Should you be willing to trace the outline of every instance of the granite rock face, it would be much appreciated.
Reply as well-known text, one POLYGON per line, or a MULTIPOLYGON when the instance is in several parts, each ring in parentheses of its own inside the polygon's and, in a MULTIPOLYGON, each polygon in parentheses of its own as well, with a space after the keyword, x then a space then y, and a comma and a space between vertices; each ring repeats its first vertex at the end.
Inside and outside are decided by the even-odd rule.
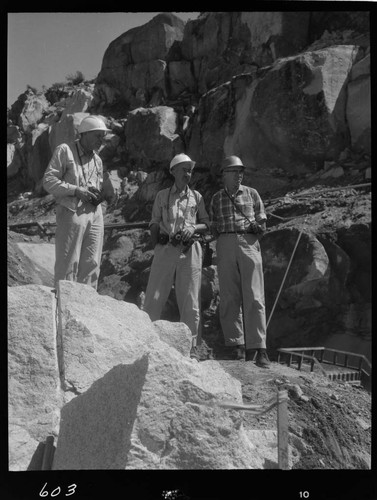
POLYGON ((9 436, 10 470, 37 470, 41 468, 46 438, 52 435, 57 443, 52 466, 54 470, 79 469, 185 469, 264 468, 265 458, 253 445, 243 429, 241 417, 216 406, 216 401, 242 402, 241 383, 226 373, 217 361, 199 362, 189 358, 190 336, 185 325, 159 321, 154 325, 147 314, 134 305, 98 294, 93 288, 69 281, 60 281, 56 297, 50 288, 38 285, 9 287, 9 436))
MULTIPOLYGON (((197 112, 193 120, 191 138, 188 149, 190 155, 195 158, 201 156, 201 165, 205 166, 216 176, 223 155, 236 154, 242 158, 246 166, 246 174, 256 189, 262 192, 267 189, 283 187, 290 175, 304 176, 313 172, 326 161, 337 158, 348 144, 348 122, 346 115, 361 107, 348 103, 347 84, 358 53, 357 47, 345 45, 278 59, 268 70, 233 77, 231 81, 222 85, 202 96, 197 112), (284 170, 287 177, 273 175, 277 168, 284 170)), ((367 137, 368 113, 363 126, 359 120, 360 125, 367 137)), ((365 107, 369 96, 365 95, 365 107)), ((358 128, 359 137, 363 133, 358 128)), ((365 75, 365 82, 369 81, 365 75)))
POLYGON ((8 397, 9 425, 9 470, 19 471, 41 467, 41 457, 38 448, 38 444, 43 443, 48 434, 57 434, 59 426, 59 410, 62 403, 56 342, 55 298, 50 288, 40 285, 27 285, 16 287, 8 287, 8 397))
MULTIPOLYGON (((50 106, 44 95, 34 94, 31 89, 15 103, 8 134, 12 142, 14 127, 19 126, 24 145, 17 155, 9 151, 9 176, 18 177, 39 195, 43 194, 41 179, 55 145, 76 138, 75 128, 80 119, 88 113, 101 114, 119 138, 101 152, 105 170, 116 170, 123 178, 133 171, 143 171, 155 175, 165 168, 164 176, 151 184, 140 186, 140 201, 150 204, 154 194, 168 179, 166 168, 174 153, 185 152, 195 160, 202 173, 192 180, 208 191, 223 155, 236 154, 247 164, 247 179, 261 192, 288 187, 292 178, 304 179, 321 170, 328 161, 337 161, 346 148, 370 157, 371 141, 370 50, 368 12, 221 12, 203 13, 196 19, 185 23, 171 13, 158 14, 149 23, 126 32, 112 42, 104 54, 102 66, 95 83, 84 82, 73 89, 65 90, 65 96, 50 106)), ((49 99, 55 93, 47 92, 49 99)))
POLYGON ((166 165, 176 153, 181 152, 183 148, 182 142, 177 132, 178 124, 178 118, 176 113, 171 107, 165 106, 158 106, 153 108, 138 108, 129 113, 125 133, 128 155, 131 162, 136 164, 143 170, 149 170, 155 165, 166 165))

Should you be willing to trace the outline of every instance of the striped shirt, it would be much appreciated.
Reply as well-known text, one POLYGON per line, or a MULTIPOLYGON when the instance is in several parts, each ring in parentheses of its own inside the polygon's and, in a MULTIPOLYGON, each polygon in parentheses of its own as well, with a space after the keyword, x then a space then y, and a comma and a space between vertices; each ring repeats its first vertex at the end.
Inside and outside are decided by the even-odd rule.
MULTIPOLYGON (((223 188, 213 195, 210 205, 210 218, 213 229, 220 233, 224 232, 241 231, 248 231, 250 223, 234 206, 223 188)), ((238 208, 252 221, 261 222, 267 219, 265 212, 263 203, 257 191, 253 188, 241 184, 233 200, 238 208)))
POLYGON ((199 192, 188 188, 188 185, 182 192, 178 192, 175 184, 170 188, 164 189, 158 192, 155 199, 152 211, 152 215, 149 227, 155 223, 159 224, 160 230, 164 234, 172 235, 186 227, 195 225, 197 223, 205 223, 209 228, 209 217, 205 208, 204 201, 199 192))

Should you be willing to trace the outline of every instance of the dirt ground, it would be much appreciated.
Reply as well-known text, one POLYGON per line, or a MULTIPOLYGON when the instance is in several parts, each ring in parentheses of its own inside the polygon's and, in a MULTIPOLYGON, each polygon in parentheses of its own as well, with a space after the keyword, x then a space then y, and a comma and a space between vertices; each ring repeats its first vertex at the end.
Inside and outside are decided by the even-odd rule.
MULTIPOLYGON (((321 375, 304 373, 272 361, 270 370, 259 368, 253 362, 235 361, 219 361, 224 369, 234 377, 241 381, 244 404, 264 404, 276 396, 278 390, 287 389, 289 398, 288 407, 288 421, 290 436, 290 465, 292 469, 370 469, 371 425, 371 397, 362 387, 339 381, 330 381, 321 375)), ((242 412, 245 429, 262 429, 277 430, 277 411, 276 407, 261 417, 252 416, 246 411, 242 412)))

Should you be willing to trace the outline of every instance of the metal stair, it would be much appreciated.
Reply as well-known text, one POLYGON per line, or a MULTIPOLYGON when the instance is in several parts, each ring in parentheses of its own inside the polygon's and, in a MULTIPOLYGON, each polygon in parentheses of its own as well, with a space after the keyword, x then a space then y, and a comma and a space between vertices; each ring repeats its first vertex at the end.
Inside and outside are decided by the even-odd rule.
POLYGON ((372 366, 368 359, 363 355, 355 353, 333 349, 322 347, 307 347, 303 348, 278 348, 278 363, 285 363, 289 366, 295 367, 299 370, 312 372, 316 370, 331 380, 341 380, 361 385, 368 389, 371 387, 371 380, 372 366))

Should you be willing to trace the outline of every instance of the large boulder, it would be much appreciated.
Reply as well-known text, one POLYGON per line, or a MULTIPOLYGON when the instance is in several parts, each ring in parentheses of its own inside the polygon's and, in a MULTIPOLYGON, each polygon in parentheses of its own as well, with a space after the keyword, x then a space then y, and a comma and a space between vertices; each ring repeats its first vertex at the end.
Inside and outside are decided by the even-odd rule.
MULTIPOLYGON (((113 41, 109 46, 104 55, 100 72, 97 78, 96 105, 113 105, 116 99, 126 101, 131 109, 143 105, 153 97, 155 90, 161 90, 161 96, 166 95, 166 62, 169 58, 169 54, 175 43, 181 41, 183 37, 184 22, 172 13, 163 13, 157 15, 149 22, 139 27, 129 30, 113 41), (140 102, 140 91, 145 95, 140 102), (139 92, 139 102, 135 95, 139 92), (115 92, 109 90, 108 87, 115 89, 115 92)), ((160 100, 155 104, 161 104, 160 100)))
POLYGON ((197 84, 195 79, 192 73, 191 65, 190 61, 170 61, 169 64, 169 73, 170 95, 171 99, 177 98, 182 92, 187 91, 191 93, 196 93, 197 88, 197 84))
POLYGON ((331 234, 310 231, 310 225, 300 231, 293 226, 277 229, 266 234, 261 241, 264 268, 266 307, 270 321, 268 328, 268 347, 273 351, 279 347, 320 346, 338 347, 338 349, 349 350, 371 357, 371 326, 370 231, 366 224, 354 224, 349 227, 339 228, 331 234), (299 242, 293 256, 293 251, 298 240, 299 242))
POLYGON ((145 180, 141 184, 137 192, 137 196, 141 203, 152 203, 156 197, 157 193, 161 190, 162 184, 166 180, 166 175, 164 171, 155 171, 157 172, 152 172, 148 174, 145 180))
POLYGON ((43 118, 49 110, 50 104, 42 93, 37 95, 30 91, 27 95, 22 111, 19 117, 19 122, 18 124, 23 132, 31 132, 35 127, 43 118))
POLYGON ((59 410, 62 405, 56 340, 55 297, 50 288, 39 285, 26 285, 8 288, 8 395, 9 427, 9 469, 15 471, 41 469, 43 447, 38 447, 39 443, 43 443, 49 434, 57 435, 59 422, 59 410))
POLYGON ((351 135, 351 141, 352 147, 356 150, 360 150, 368 154, 371 152, 371 93, 370 70, 370 54, 369 54, 352 67, 351 78, 347 88, 348 96, 346 110, 347 122, 348 122, 351 135))
POLYGON ((25 259, 30 260, 31 265, 35 274, 34 279, 35 281, 35 276, 38 276, 38 283, 45 286, 50 287, 54 287, 54 276, 55 254, 55 245, 50 243, 15 242, 15 244, 25 259))
POLYGON ((366 10, 364 11, 354 11, 350 10, 338 11, 333 11, 328 10, 324 11, 315 11, 310 13, 309 43, 321 37, 324 32, 340 32, 345 31, 345 35, 350 32, 354 32, 357 34, 370 32, 370 12, 366 10))
POLYGON ((52 153, 49 138, 49 128, 47 124, 41 124, 31 133, 32 148, 31 146, 28 164, 28 174, 35 186, 41 180, 51 158, 52 153))
POLYGON ((178 350, 181 354, 185 356, 189 356, 192 344, 192 334, 188 326, 183 323, 172 323, 168 321, 164 320, 158 320, 154 322, 155 328, 161 339, 162 340, 172 347, 178 350))
POLYGON ((130 304, 99 295, 92 289, 69 282, 59 282, 59 342, 63 376, 62 383, 68 403, 62 408, 62 417, 58 443, 53 469, 146 469, 187 468, 246 467, 252 463, 250 443, 242 435, 239 418, 233 419, 224 414, 218 424, 215 415, 223 412, 202 406, 206 402, 218 397, 242 402, 240 383, 227 375, 216 362, 201 364, 184 356, 161 340, 147 314, 130 304), (223 426, 232 437, 225 446, 223 426))
POLYGON ((72 92, 70 96, 64 99, 64 107, 62 115, 64 117, 65 115, 79 113, 87 113, 90 107, 93 97, 92 97, 94 85, 92 84, 85 87, 79 87, 72 92))
POLYGON ((220 12, 218 13, 208 13, 186 24, 182 48, 183 57, 193 62, 194 72, 199 92, 203 93, 227 81, 234 75, 252 71, 257 67, 271 64, 275 59, 296 53, 303 49, 307 43, 310 12, 220 12))
POLYGON ((50 130, 49 137, 49 142, 51 151, 54 151, 57 146, 63 143, 70 143, 78 138, 77 128, 82 120, 83 119, 88 116, 88 113, 82 112, 78 112, 73 114, 66 114, 57 122, 52 125, 50 130))
POLYGON ((53 113, 53 116, 49 117, 50 127, 49 139, 51 151, 53 151, 59 144, 70 142, 78 138, 77 128, 83 118, 88 117, 91 103, 93 99, 93 84, 82 88, 80 87, 73 91, 69 97, 65 98, 61 104, 62 110, 61 114, 53 113))
POLYGON ((7 143, 7 179, 16 176, 20 172, 23 165, 22 157, 16 145, 12 143, 7 143))
POLYGON ((284 290, 280 298, 280 307, 288 307, 290 303, 299 311, 320 307, 327 297, 330 273, 330 265, 328 256, 322 244, 311 233, 301 233, 291 227, 266 234, 261 243, 263 249, 264 275, 266 286, 266 294, 269 301, 273 298, 269 296, 271 290, 278 290, 286 271, 296 243, 300 235, 300 243, 297 247, 294 263, 290 269, 289 280, 285 283, 284 290))
POLYGON ((224 153, 224 143, 229 125, 230 111, 232 108, 231 88, 229 83, 220 86, 202 96, 197 111, 194 116, 188 148, 188 155, 195 160, 200 160, 200 166, 207 167, 214 175, 219 169, 224 153))
POLYGON ((203 164, 216 175, 223 155, 235 154, 240 156, 246 164, 246 182, 251 181, 253 186, 260 191, 283 187, 287 183, 289 176, 304 176, 322 167, 324 161, 336 159, 348 144, 348 125, 346 117, 347 95, 347 84, 358 50, 353 46, 338 46, 279 59, 270 67, 252 74, 240 75, 202 96, 197 114, 195 114, 189 147, 189 154, 196 158, 200 155, 203 164), (285 171, 285 178, 276 174, 277 168, 285 171))
POLYGON ((36 285, 12 287, 8 291, 9 314, 9 449, 11 470, 41 469, 46 438, 51 435, 58 439, 52 467, 56 470, 87 469, 207 469, 264 468, 265 458, 253 444, 249 435, 244 432, 240 415, 216 406, 216 401, 242 402, 241 384, 224 371, 216 361, 198 362, 189 358, 189 337, 186 325, 178 324, 176 337, 172 324, 160 320, 154 327, 147 314, 132 304, 99 295, 91 286, 60 280, 56 296, 50 288, 36 285))
POLYGON ((176 152, 180 152, 183 148, 181 139, 177 132, 177 115, 173 109, 167 106, 159 106, 154 108, 138 108, 129 113, 126 126, 126 147, 130 160, 136 162, 142 170, 150 170, 153 165, 168 164, 176 152))
POLYGON ((22 138, 22 135, 18 126, 11 124, 10 123, 7 127, 7 144, 15 144, 19 142, 22 138))
POLYGON ((147 104, 155 91, 160 90, 163 96, 167 96, 166 81, 166 74, 167 62, 161 59, 156 59, 158 60, 146 61, 129 65, 124 76, 124 90, 127 89, 125 95, 128 99, 132 108, 143 106, 147 104))

